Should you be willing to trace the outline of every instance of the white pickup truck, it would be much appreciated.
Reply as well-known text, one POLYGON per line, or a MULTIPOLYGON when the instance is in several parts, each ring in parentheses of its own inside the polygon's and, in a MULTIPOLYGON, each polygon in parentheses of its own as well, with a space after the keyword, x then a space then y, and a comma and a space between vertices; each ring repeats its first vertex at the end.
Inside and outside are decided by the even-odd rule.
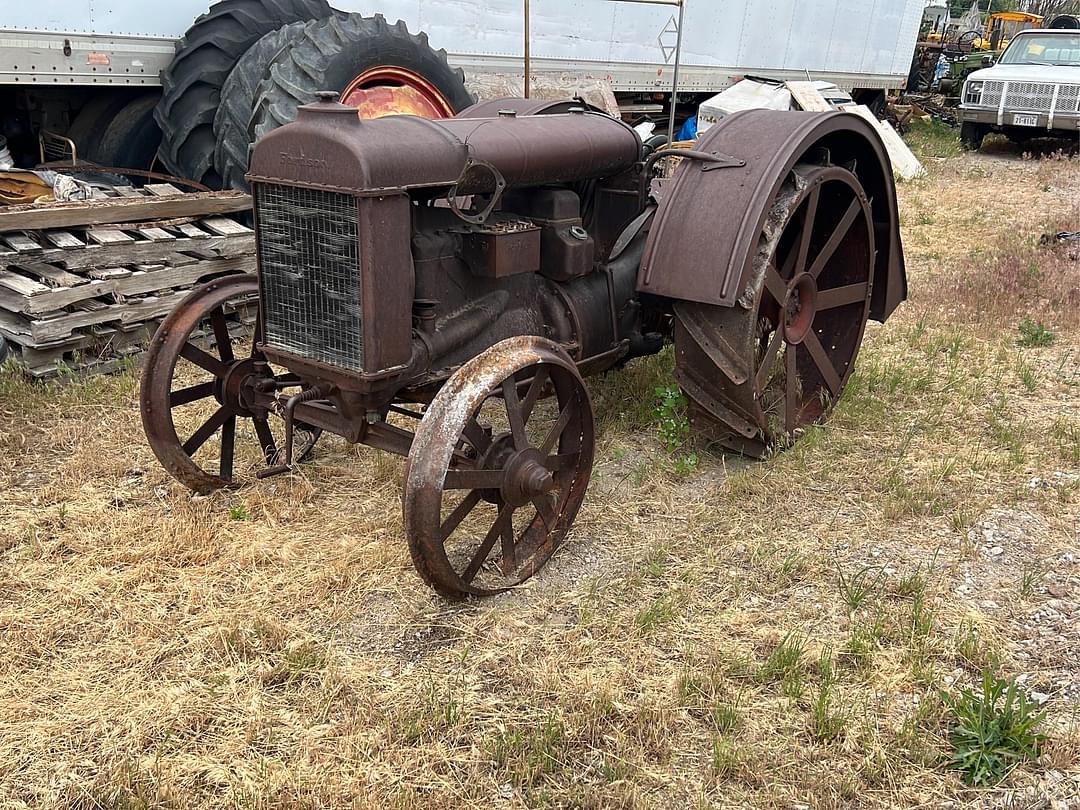
POLYGON ((964 84, 960 109, 961 137, 967 148, 978 149, 989 132, 1000 132, 1019 145, 1035 137, 1067 137, 1074 140, 1080 137, 1080 30, 1027 30, 1016 36, 995 65, 971 73, 964 84))

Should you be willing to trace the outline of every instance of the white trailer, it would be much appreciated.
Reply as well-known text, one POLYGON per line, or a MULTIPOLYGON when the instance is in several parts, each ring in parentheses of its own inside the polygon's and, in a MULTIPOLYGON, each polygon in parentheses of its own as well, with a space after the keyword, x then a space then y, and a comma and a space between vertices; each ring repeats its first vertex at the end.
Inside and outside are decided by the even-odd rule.
MULTIPOLYGON (((823 79, 846 89, 900 89, 906 82, 922 16, 922 0, 686 0, 680 92, 714 94, 745 73, 785 79, 823 79)), ((0 14, 0 84, 101 85, 157 85, 174 52, 175 43, 206 8, 208 0, 173 0, 165 4, 138 0, 43 0, 9 4, 0 14)), ((676 30, 672 8, 606 0, 531 0, 532 65, 537 72, 556 72, 609 80, 617 93, 669 92, 676 30)), ((451 63, 471 73, 523 71, 523 1, 517 0, 339 0, 332 4, 342 11, 385 15, 389 20, 401 19, 414 31, 426 31, 435 46, 448 49, 451 63)))
MULTIPOLYGON (((520 91, 525 49, 525 10, 528 6, 531 73, 558 93, 603 83, 609 110, 617 103, 626 118, 667 117, 675 75, 678 8, 632 0, 336 0, 224 0, 208 9, 208 0, 38 0, 34 2, 5 2, 0 18, 0 131, 25 162, 36 148, 41 131, 67 136, 82 156, 104 165, 146 168, 156 162, 172 174, 218 186, 243 187, 250 143, 315 98, 316 90, 333 90, 364 114, 404 111, 437 116, 455 114, 471 101, 461 76, 486 85, 520 91), (310 65, 324 62, 332 55, 324 72, 314 75, 310 65)), ((923 0, 684 0, 678 112, 689 116, 699 102, 748 75, 777 79, 821 79, 853 92, 860 103, 882 102, 886 90, 905 85, 922 17, 923 0)))

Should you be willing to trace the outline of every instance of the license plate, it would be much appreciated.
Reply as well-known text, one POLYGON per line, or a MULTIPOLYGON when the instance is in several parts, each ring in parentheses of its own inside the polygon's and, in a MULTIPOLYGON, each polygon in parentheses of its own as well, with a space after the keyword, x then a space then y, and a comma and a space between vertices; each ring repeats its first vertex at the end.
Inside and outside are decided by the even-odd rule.
POLYGON ((1013 125, 1035 127, 1039 125, 1039 119, 1037 115, 1031 115, 1015 114, 1013 118, 1013 125))

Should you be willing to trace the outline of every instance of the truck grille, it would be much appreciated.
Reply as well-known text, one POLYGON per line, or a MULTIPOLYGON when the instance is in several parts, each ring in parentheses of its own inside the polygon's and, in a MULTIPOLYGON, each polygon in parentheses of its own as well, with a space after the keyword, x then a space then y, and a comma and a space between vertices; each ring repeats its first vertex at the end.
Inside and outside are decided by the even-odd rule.
POLYGON ((986 81, 983 85, 981 100, 977 102, 980 106, 996 108, 1001 107, 1002 95, 1005 92, 1004 110, 1008 112, 1014 111, 1044 113, 1074 113, 1080 110, 1080 85, 1060 85, 1057 91, 1058 97, 1055 105, 1054 98, 1056 85, 1050 83, 986 81))
POLYGON ((358 203, 351 195, 273 184, 255 184, 260 286, 265 323, 264 340, 268 346, 344 369, 360 372, 363 368, 363 347, 361 323, 361 278, 358 245, 358 203))

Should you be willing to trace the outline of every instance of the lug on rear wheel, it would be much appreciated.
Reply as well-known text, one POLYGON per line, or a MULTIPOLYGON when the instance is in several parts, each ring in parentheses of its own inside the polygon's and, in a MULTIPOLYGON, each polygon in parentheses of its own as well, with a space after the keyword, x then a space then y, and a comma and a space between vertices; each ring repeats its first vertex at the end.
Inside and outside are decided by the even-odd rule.
POLYGON ((593 464, 594 430, 592 409, 586 388, 574 364, 556 344, 538 337, 505 340, 468 363, 452 376, 428 408, 410 451, 404 494, 404 523, 414 564, 425 581, 446 598, 493 595, 526 581, 548 561, 567 535, 585 495, 593 464))
MULTIPOLYGON (((257 283, 255 278, 236 276, 215 280, 197 289, 164 320, 146 355, 140 394, 140 406, 144 428, 151 448, 167 471, 191 490, 203 494, 237 483, 236 471, 276 465, 284 445, 283 421, 273 411, 260 406, 257 390, 279 391, 301 385, 301 381, 285 373, 276 376, 249 336, 245 345, 232 334, 240 326, 237 315, 256 305, 257 283)), ((294 437, 294 459, 303 460, 312 450, 321 432, 307 425, 297 425, 294 437)))
POLYGON ((722 425, 720 441, 750 455, 764 455, 770 447, 790 443, 804 427, 824 418, 845 389, 861 344, 871 300, 875 248, 870 203, 854 173, 825 161, 825 165, 797 164, 773 200, 752 277, 738 307, 725 308, 677 304, 677 377, 691 400, 693 415, 722 425), (724 372, 706 363, 719 357, 724 372), (705 380, 698 370, 703 367, 715 369, 705 380), (718 339, 731 348, 716 349, 718 339), (728 354, 737 344, 741 355, 728 354))

